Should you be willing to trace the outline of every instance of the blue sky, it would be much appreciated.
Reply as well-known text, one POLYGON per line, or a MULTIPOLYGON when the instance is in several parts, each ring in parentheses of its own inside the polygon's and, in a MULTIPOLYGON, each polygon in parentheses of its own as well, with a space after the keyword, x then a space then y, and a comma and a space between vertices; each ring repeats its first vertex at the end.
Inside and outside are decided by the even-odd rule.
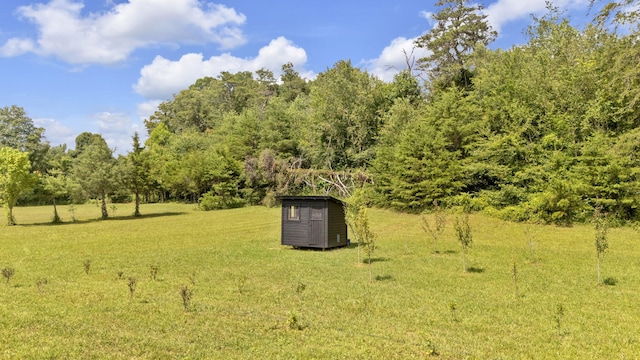
MULTIPOLYGON (((282 64, 291 62, 299 73, 310 79, 334 65, 338 60, 351 60, 353 64, 385 80, 391 80, 396 70, 406 67, 403 50, 410 52, 413 40, 431 28, 429 14, 437 11, 433 1, 401 0, 281 1, 126 0, 13 0, 0 2, 0 107, 15 105, 23 107, 35 124, 45 128, 45 137, 53 145, 64 143, 73 149, 75 136, 84 131, 100 133, 118 154, 130 151, 132 132, 137 131, 144 140, 147 134, 142 121, 154 112, 158 104, 203 76, 216 76, 222 71, 253 71, 266 67, 278 76, 282 64)), ((531 22, 531 14, 545 14, 545 0, 484 0, 483 4, 490 24, 500 33, 494 47, 507 48, 525 41, 521 33, 531 22)), ((589 0, 555 0, 554 4, 571 16, 576 25, 588 22, 592 16, 588 14, 589 0)))

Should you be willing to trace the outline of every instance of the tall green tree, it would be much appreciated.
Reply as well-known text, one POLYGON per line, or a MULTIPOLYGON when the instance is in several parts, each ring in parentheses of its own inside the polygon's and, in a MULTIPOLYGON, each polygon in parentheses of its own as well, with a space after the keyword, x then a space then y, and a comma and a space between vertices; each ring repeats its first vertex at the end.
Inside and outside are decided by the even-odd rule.
POLYGON ((381 124, 381 115, 384 111, 387 104, 383 102, 383 83, 371 75, 352 66, 351 61, 339 61, 334 67, 319 75, 311 85, 310 99, 311 113, 307 127, 306 139, 307 143, 307 152, 314 167, 319 168, 338 170, 351 169, 364 166, 373 156, 373 149, 381 124))
POLYGON ((147 152, 150 169, 149 176, 149 189, 159 201, 164 201, 170 189, 170 165, 176 160, 176 156, 172 150, 176 135, 169 131, 168 126, 164 123, 158 123, 149 134, 149 138, 145 142, 145 148, 147 152))
POLYGON ((44 158, 49 147, 48 143, 42 141, 44 132, 44 128, 35 126, 31 118, 28 117, 24 109, 15 105, 11 105, 13 106, 0 108, 0 146, 7 146, 27 153, 32 166, 32 170, 37 171, 42 171, 45 166, 44 158))
POLYGON ((3 145, 0 149, 0 201, 3 205, 6 211, 6 217, 8 225, 15 225, 15 219, 13 215, 13 209, 19 199, 30 191, 35 183, 35 179, 31 172, 31 165, 27 153, 3 145))
POLYGON ((115 167, 116 163, 111 150, 104 139, 99 134, 95 134, 91 142, 87 145, 83 146, 80 153, 75 160, 73 166, 73 175, 75 179, 81 186, 84 192, 90 197, 99 199, 101 203, 101 211, 102 219, 106 219, 109 217, 106 203, 107 197, 117 186, 117 180, 115 174, 115 167))
POLYGON ((309 95, 309 85, 294 68, 292 63, 287 63, 282 66, 282 73, 280 77, 281 83, 278 89, 279 96, 289 103, 294 100, 300 95, 309 95))
POLYGON ((466 89, 471 85, 472 67, 470 59, 475 49, 481 46, 485 46, 492 42, 497 36, 496 32, 491 29, 486 19, 486 15, 482 14, 482 4, 471 5, 469 0, 438 0, 435 5, 442 8, 432 16, 437 23, 430 31, 415 40, 415 46, 430 50, 430 55, 418 60, 418 65, 429 74, 432 83, 439 87, 447 87, 450 83, 466 89))
POLYGON ((125 164, 124 175, 122 180, 124 184, 134 195, 134 204, 135 202, 134 216, 137 217, 141 216, 140 209, 140 198, 142 193, 148 188, 150 172, 150 164, 148 160, 148 153, 144 151, 144 147, 140 144, 138 133, 135 132, 132 139, 132 150, 126 158, 125 164))

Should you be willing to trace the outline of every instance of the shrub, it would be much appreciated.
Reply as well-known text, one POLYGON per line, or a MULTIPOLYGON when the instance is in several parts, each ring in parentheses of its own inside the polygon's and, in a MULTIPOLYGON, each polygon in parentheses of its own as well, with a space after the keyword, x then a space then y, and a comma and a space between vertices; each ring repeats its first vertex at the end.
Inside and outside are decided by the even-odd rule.
POLYGON ((199 208, 206 211, 223 209, 238 208, 245 206, 246 201, 239 197, 223 196, 217 195, 211 191, 204 194, 199 200, 199 208))

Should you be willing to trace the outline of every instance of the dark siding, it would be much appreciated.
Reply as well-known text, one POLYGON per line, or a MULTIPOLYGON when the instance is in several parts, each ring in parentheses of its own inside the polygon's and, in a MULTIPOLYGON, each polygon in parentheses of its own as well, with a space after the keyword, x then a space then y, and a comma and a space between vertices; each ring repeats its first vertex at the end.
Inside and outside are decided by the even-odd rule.
POLYGON ((308 246, 309 232, 309 210, 308 205, 298 201, 283 201, 282 212, 282 231, 281 242, 283 245, 287 245, 299 247, 304 247, 308 246), (292 205, 299 207, 300 213, 299 220, 288 220, 287 218, 289 207, 292 205))
POLYGON ((328 201, 328 232, 327 230, 328 238, 328 247, 345 246, 347 241, 347 231, 344 213, 344 209, 342 205, 333 201, 328 201), (338 242, 338 234, 340 238, 340 242, 338 242))
MULTIPOLYGON (((345 246, 347 242, 347 231, 343 207, 340 202, 332 198, 320 198, 307 199, 303 197, 295 197, 295 199, 282 199, 281 241, 282 245, 287 245, 297 247, 331 248, 341 246, 345 246), (288 220, 288 212, 291 205, 299 207, 299 220, 288 220), (322 214, 322 220, 311 220, 312 207, 321 208, 322 214), (311 231, 313 231, 313 237, 311 231)), ((320 217, 316 211, 316 219, 320 217)))

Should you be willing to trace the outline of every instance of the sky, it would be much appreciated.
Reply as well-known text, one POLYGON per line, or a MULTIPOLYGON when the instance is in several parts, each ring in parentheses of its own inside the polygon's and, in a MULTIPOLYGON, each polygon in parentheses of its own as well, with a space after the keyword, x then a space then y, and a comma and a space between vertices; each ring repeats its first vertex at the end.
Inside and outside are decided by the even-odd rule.
MULTIPOLYGON (((352 64, 388 82, 396 72, 406 68, 405 53, 411 54, 414 40, 434 27, 431 15, 438 11, 434 0, 333 0, 323 1, 277 0, 270 1, 140 0, 4 0, 0 2, 0 107, 15 105, 23 108, 36 125, 45 128, 45 138, 53 145, 67 144, 68 148, 74 148, 76 136, 85 131, 101 134, 118 155, 130 152, 133 133, 138 132, 143 141, 147 136, 143 121, 156 110, 157 106, 204 76, 217 76, 222 72, 254 71, 264 68, 272 71, 277 79, 283 64, 290 62, 303 77, 311 80, 341 60, 350 60, 352 64)), ((489 23, 499 35, 492 47, 507 49, 526 42, 523 32, 531 23, 532 15, 541 16, 546 13, 545 0, 481 0, 489 23)), ((555 4, 579 26, 590 21, 589 0, 554 0, 555 4)), ((425 56, 424 49, 415 49, 413 56, 425 56)))

